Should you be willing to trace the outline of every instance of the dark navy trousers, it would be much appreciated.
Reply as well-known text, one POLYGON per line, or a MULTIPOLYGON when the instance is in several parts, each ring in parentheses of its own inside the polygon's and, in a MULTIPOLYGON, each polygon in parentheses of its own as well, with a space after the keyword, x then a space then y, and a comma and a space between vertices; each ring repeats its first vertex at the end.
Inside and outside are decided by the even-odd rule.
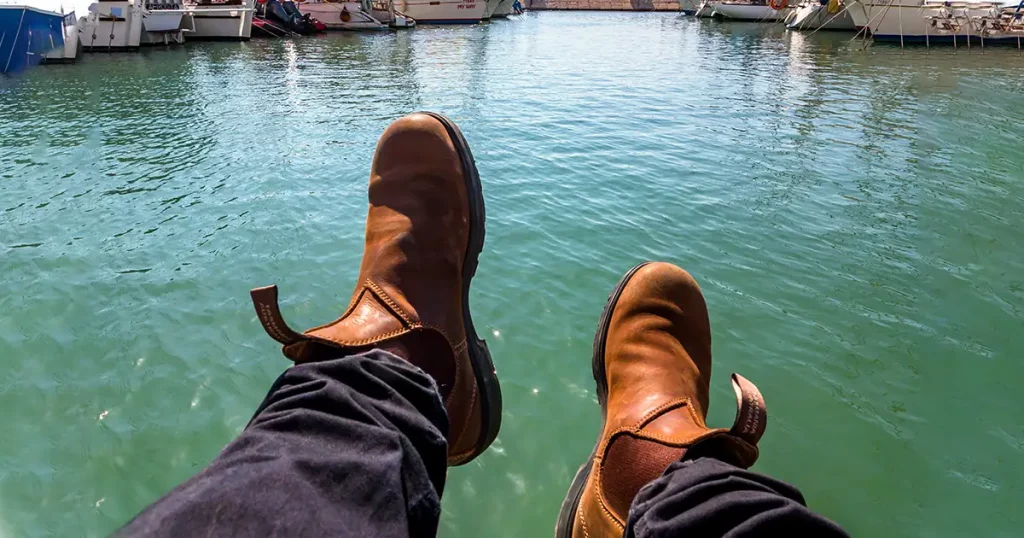
MULTIPOLYGON (((434 381, 420 369, 385 351, 375 350, 331 360, 294 366, 280 376, 246 428, 206 469, 152 504, 119 531, 118 536, 259 536, 433 537, 437 530, 447 462, 447 415, 434 381)), ((846 536, 835 524, 810 512, 796 488, 708 457, 674 463, 662 477, 642 488, 631 510, 625 535, 638 538, 689 536, 766 536, 789 535, 846 536)))

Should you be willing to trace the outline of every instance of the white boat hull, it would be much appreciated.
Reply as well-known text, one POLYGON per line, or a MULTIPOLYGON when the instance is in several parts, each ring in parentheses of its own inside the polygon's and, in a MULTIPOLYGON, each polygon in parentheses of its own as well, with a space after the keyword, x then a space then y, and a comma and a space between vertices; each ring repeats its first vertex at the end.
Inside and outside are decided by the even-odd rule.
POLYGON ((248 40, 251 36, 253 11, 253 0, 245 0, 239 5, 195 5, 186 7, 187 13, 183 24, 186 31, 186 40, 216 40, 237 41, 248 40))
POLYGON ((384 30, 388 28, 388 24, 378 19, 371 14, 364 11, 360 2, 346 2, 342 3, 326 2, 305 2, 297 4, 301 13, 310 15, 324 24, 328 30, 384 30), (348 14, 348 21, 344 20, 343 14, 346 10, 348 14))
POLYGON ((911 44, 950 44, 964 46, 982 41, 993 44, 1000 42, 1014 44, 1024 41, 1024 23, 1018 22, 1009 27, 1001 27, 994 24, 1002 12, 1006 16, 1014 10, 1006 4, 984 3, 946 3, 935 1, 921 2, 917 0, 894 0, 891 4, 886 0, 853 1, 849 11, 857 27, 867 27, 875 41, 911 44))
POLYGON ((771 21, 784 20, 790 11, 788 7, 776 10, 768 6, 719 2, 710 2, 709 7, 715 16, 719 16, 727 19, 757 21, 771 21))
POLYGON ((857 29, 848 9, 841 5, 837 13, 829 13, 827 7, 816 1, 812 0, 799 5, 791 14, 789 28, 797 30, 826 30, 853 31, 857 29))
POLYGON ((400 0, 395 3, 397 9, 421 24, 475 24, 481 20, 486 8, 486 0, 400 0))
POLYGON ((94 8, 87 17, 81 17, 78 22, 79 38, 84 52, 105 52, 137 49, 140 45, 140 39, 142 32, 142 9, 134 7, 129 1, 111 2, 104 1, 93 4, 94 8))

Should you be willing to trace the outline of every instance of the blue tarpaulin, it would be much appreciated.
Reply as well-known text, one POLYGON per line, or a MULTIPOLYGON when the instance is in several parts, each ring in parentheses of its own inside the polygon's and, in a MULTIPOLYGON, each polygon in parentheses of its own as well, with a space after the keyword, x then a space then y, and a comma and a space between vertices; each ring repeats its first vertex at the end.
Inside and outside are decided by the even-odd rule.
POLYGON ((14 5, 0 5, 0 73, 18 72, 28 67, 39 64, 47 53, 54 49, 63 47, 64 41, 63 15, 30 7, 14 5))

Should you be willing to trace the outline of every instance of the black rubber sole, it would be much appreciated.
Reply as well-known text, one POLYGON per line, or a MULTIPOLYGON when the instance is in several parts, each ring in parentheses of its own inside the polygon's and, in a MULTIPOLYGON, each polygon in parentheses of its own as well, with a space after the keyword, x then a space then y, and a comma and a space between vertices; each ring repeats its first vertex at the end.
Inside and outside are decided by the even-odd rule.
MULTIPOLYGON (((604 357, 607 335, 614 307, 625 287, 638 270, 651 262, 644 262, 630 269, 619 281, 609 296, 600 318, 593 345, 592 370, 597 387, 597 392, 602 414, 602 432, 607 414, 607 395, 608 391, 604 357)), ((578 470, 562 504, 555 529, 555 538, 572 538, 573 525, 584 487, 588 479, 596 453, 601 441, 599 437, 589 458, 578 470)))
POLYGON ((500 387, 492 359, 485 341, 479 338, 474 326, 470 310, 469 293, 472 279, 476 273, 479 255, 483 247, 485 235, 485 206, 479 174, 468 143, 455 123, 441 114, 430 112, 421 112, 438 120, 443 124, 461 159, 469 199, 470 221, 469 239, 463 271, 463 311, 468 350, 478 387, 481 392, 481 410, 482 420, 480 436, 475 452, 456 464, 461 465, 471 461, 487 449, 497 437, 501 423, 502 401, 500 387))

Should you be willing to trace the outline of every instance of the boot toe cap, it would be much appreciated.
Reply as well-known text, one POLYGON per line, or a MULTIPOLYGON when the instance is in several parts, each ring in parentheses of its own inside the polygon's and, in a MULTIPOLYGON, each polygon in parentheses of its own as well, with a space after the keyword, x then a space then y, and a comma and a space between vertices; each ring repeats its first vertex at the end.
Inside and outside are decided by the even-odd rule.
POLYGON ((675 265, 664 262, 653 262, 645 265, 637 271, 636 275, 631 279, 623 293, 624 297, 628 294, 628 298, 635 298, 636 303, 644 303, 643 298, 669 299, 676 305, 699 305, 704 308, 704 298, 698 283, 687 271, 675 265))
POLYGON ((427 113, 417 112, 403 117, 396 120, 389 125, 380 139, 377 152, 379 157, 385 157, 394 151, 400 153, 395 156, 405 161, 413 154, 420 154, 431 159, 458 159, 454 144, 444 124, 437 118, 427 113))

